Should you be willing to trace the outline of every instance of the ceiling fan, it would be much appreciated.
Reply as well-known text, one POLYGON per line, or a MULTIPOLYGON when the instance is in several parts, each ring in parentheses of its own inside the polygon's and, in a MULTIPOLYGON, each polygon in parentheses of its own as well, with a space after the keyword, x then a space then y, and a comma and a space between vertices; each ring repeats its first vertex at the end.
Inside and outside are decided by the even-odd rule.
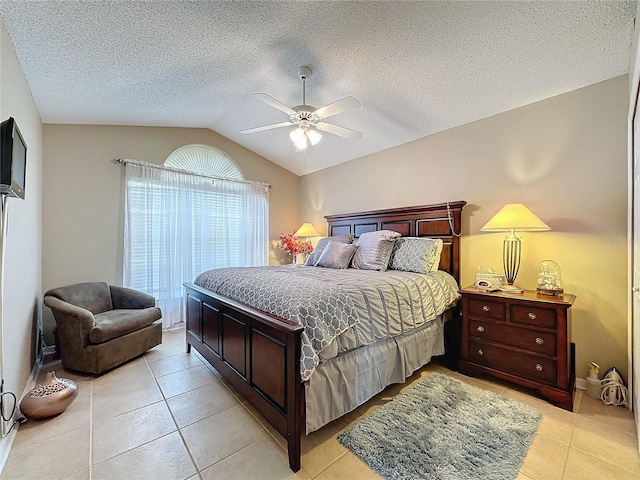
POLYGON ((362 105, 356 98, 349 96, 317 109, 312 106, 306 104, 306 80, 311 77, 312 71, 307 67, 303 66, 298 68, 298 73, 303 85, 303 100, 302 104, 290 108, 269 95, 262 93, 255 93, 254 96, 265 103, 281 111, 289 116, 289 121, 281 122, 243 130, 240 133, 247 134, 288 126, 297 125, 295 129, 291 131, 290 137, 298 151, 306 150, 308 144, 315 145, 320 141, 322 135, 318 130, 353 140, 359 140, 363 134, 351 129, 325 122, 324 119, 362 105))

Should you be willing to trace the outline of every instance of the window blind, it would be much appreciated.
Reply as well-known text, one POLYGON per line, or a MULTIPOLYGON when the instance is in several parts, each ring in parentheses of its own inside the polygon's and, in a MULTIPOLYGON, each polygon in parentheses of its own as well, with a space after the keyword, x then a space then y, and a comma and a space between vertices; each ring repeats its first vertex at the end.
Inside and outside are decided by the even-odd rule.
POLYGON ((183 319, 183 282, 192 282, 199 273, 214 268, 233 266, 255 266, 268 264, 268 225, 269 195, 268 186, 251 182, 241 182, 186 173, 139 162, 126 161, 126 181, 123 285, 152 294, 163 311, 164 328, 170 328, 183 319))

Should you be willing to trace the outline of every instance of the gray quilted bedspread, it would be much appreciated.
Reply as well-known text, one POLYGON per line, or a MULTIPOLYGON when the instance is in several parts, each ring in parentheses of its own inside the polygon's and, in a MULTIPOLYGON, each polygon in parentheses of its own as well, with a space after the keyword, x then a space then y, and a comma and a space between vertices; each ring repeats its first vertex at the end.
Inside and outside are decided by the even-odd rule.
POLYGON ((261 267, 237 267, 209 270, 196 277, 195 284, 277 316, 300 324, 305 328, 302 334, 301 375, 303 381, 307 381, 321 360, 327 360, 326 349, 331 357, 349 349, 408 332, 431 321, 455 303, 458 297, 456 281, 443 271, 427 275, 391 270, 385 272, 351 269, 341 270, 295 265, 261 267))

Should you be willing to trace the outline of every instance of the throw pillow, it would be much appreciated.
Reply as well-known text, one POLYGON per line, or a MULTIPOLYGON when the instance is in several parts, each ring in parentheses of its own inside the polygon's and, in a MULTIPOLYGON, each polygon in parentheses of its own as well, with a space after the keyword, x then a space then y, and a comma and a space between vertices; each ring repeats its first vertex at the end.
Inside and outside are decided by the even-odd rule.
POLYGON ((347 244, 336 242, 329 242, 321 254, 316 266, 337 269, 344 269, 348 268, 353 256, 357 249, 357 247, 353 244, 347 244))
POLYGON ((404 237, 396 240, 389 263, 388 268, 398 270, 420 273, 428 273, 437 271, 439 266, 443 243, 441 239, 410 237, 404 237))
POLYGON ((310 266, 315 266, 323 251, 329 242, 336 242, 346 244, 351 244, 353 241, 353 234, 341 234, 333 236, 322 238, 318 243, 311 254, 310 254, 305 263, 305 265, 310 266))
POLYGON ((352 261, 352 267, 357 269, 376 270, 386 271, 396 237, 401 237, 400 233, 388 230, 379 230, 381 231, 368 232, 361 235, 355 245, 358 247, 352 261))

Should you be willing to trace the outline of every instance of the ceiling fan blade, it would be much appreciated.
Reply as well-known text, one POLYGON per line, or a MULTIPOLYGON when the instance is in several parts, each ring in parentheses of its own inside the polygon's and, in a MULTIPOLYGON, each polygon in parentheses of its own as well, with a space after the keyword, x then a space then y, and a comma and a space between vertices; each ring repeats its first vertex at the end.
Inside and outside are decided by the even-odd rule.
POLYGON ((321 118, 326 118, 343 112, 350 109, 356 108, 361 106, 360 102, 356 98, 349 96, 325 106, 321 107, 315 111, 316 115, 321 118))
POLYGON ((256 93, 252 95, 267 104, 283 112, 288 115, 296 115, 296 111, 289 107, 272 97, 266 94, 262 93, 256 93))
POLYGON ((363 135, 362 133, 344 127, 329 123, 323 122, 319 122, 315 125, 319 130, 353 140, 359 140, 363 135))
POLYGON ((279 123, 267 125, 243 130, 239 133, 246 134, 254 133, 266 130, 293 125, 296 124, 293 122, 288 121, 290 122, 281 122, 279 123))

